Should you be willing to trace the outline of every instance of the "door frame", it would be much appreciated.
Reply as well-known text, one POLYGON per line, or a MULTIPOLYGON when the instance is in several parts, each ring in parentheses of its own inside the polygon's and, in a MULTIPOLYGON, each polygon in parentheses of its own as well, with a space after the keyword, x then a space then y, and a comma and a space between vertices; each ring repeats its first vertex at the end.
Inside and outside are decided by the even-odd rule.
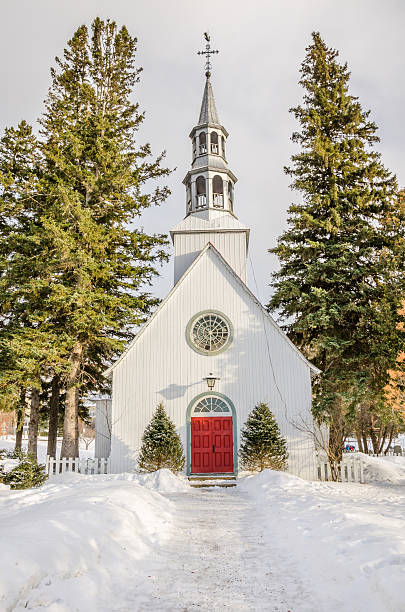
MULTIPOLYGON (((238 468, 237 430, 237 418, 235 408, 233 403, 226 395, 216 392, 205 392, 200 394, 192 399, 187 408, 186 419, 186 470, 187 476, 191 476, 191 417, 192 410, 195 404, 205 397, 217 397, 224 400, 228 404, 231 409, 232 417, 233 443, 233 475, 237 476, 238 468)), ((218 416, 227 416, 222 413, 218 413, 218 416)), ((198 414, 199 417, 203 417, 203 414, 198 414)), ((232 472, 227 472, 227 474, 232 474, 232 472)))

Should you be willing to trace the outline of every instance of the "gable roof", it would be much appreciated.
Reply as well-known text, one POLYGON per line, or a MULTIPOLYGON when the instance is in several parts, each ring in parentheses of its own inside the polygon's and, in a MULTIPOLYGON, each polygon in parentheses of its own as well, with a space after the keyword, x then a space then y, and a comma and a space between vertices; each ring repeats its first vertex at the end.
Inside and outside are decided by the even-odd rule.
POLYGON ((310 369, 313 375, 318 375, 321 371, 309 361, 305 357, 293 343, 275 321, 248 287, 236 273, 213 244, 209 242, 199 254, 193 262, 187 269, 162 302, 136 335, 127 348, 121 355, 104 373, 105 378, 110 376, 116 367, 126 356, 142 335, 147 328, 182 284, 184 280, 198 264, 208 251, 212 251, 221 263, 256 304, 270 323, 305 363, 310 369))

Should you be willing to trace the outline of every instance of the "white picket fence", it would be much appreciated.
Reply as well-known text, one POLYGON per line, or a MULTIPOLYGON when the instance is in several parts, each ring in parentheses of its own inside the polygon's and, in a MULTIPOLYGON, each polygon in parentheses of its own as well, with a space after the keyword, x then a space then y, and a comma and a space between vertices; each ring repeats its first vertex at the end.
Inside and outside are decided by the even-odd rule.
POLYGON ((346 457, 339 463, 334 466, 335 478, 332 469, 331 464, 327 461, 318 460, 318 466, 317 473, 319 481, 328 481, 349 482, 355 482, 363 484, 365 483, 364 474, 364 464, 360 457, 346 457))
POLYGON ((389 452, 377 454, 370 452, 368 452, 368 456, 377 457, 383 458, 387 456, 405 456, 405 450, 404 452, 400 451, 402 452, 387 451, 389 452))
POLYGON ((110 473, 110 459, 98 458, 68 458, 56 459, 48 456, 46 463, 46 472, 49 477, 69 472, 74 473, 91 475, 98 474, 106 474, 110 473))

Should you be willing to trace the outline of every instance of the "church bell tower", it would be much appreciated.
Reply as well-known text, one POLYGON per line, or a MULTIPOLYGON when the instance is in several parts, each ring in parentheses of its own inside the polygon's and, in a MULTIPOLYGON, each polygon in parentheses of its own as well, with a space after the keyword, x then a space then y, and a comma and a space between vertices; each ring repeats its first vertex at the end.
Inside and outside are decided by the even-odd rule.
POLYGON ((171 232, 174 248, 174 282, 176 283, 207 243, 211 242, 240 277, 246 283, 246 264, 249 234, 249 229, 239 222, 234 212, 234 188, 237 178, 229 168, 226 156, 228 132, 220 122, 215 103, 211 80, 211 67, 210 56, 219 52, 211 50, 209 34, 205 34, 206 49, 197 53, 206 56, 205 76, 206 78, 198 124, 189 133, 192 144, 192 160, 191 167, 183 181, 186 192, 186 217, 171 232))

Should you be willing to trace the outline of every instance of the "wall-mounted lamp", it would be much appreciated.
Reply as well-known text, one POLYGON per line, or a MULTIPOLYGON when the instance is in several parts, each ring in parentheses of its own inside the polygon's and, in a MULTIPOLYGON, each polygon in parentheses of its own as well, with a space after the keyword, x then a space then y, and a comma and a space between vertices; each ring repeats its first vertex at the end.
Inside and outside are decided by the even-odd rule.
POLYGON ((211 390, 214 388, 216 380, 220 380, 220 378, 218 377, 213 376, 212 372, 208 374, 210 375, 202 379, 207 382, 208 389, 211 390))

